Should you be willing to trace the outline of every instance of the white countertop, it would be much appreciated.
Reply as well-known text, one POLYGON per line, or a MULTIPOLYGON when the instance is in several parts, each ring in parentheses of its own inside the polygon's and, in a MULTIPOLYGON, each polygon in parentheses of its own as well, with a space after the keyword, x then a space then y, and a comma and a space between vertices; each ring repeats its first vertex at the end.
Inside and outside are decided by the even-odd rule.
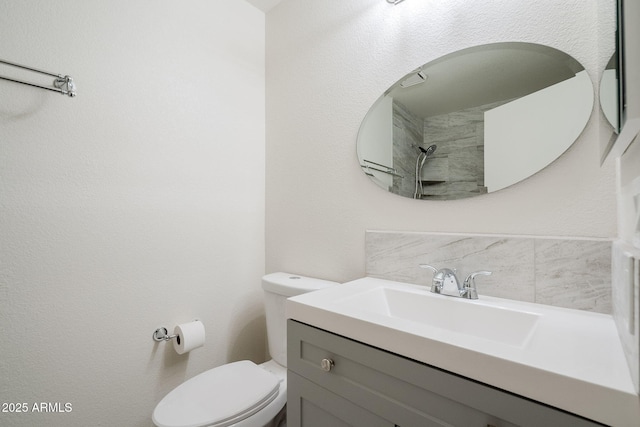
POLYGON ((462 303, 490 306, 530 313, 537 316, 535 327, 522 343, 497 342, 473 331, 476 326, 471 321, 465 334, 390 315, 384 315, 357 301, 367 292, 381 288, 402 290, 419 298, 453 299, 446 296, 433 294, 426 287, 367 277, 340 285, 290 298, 286 305, 288 317, 355 340, 527 397, 608 425, 636 427, 640 426, 640 400, 634 388, 612 316, 595 313, 483 296, 476 300, 465 300, 454 298, 462 303))

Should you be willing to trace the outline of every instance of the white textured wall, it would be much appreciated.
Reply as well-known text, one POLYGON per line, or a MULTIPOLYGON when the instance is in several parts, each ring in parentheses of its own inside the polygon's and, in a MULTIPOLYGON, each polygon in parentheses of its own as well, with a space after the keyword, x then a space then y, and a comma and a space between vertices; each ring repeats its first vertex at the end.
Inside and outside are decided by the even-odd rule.
POLYGON ((613 166, 599 167, 602 138, 609 138, 596 103, 591 121, 578 141, 558 161, 525 182, 488 196, 457 201, 417 201, 388 194, 373 184, 359 169, 354 145, 360 122, 376 98, 403 74, 428 61, 459 49, 490 42, 520 41, 544 44, 563 50, 583 64, 597 88, 601 72, 613 51, 613 1, 569 1, 543 0, 534 2, 462 0, 408 0, 394 7, 381 0, 286 0, 267 14, 267 271, 285 270, 342 281, 364 275, 364 233, 365 229, 496 233, 564 236, 615 237, 616 231, 615 175, 613 166))
MULTIPOLYGON (((260 278, 264 271, 264 14, 244 1, 196 0, 186 4, 163 0, 67 1, 25 0, 0 3, 0 58, 74 76, 79 95, 74 99, 0 80, 0 361, 0 402, 70 402, 71 414, 0 414, 1 426, 150 426, 152 409, 165 393, 192 375, 230 360, 264 358, 264 326, 260 278), (170 326, 197 318, 205 322, 207 346, 179 357, 168 344, 154 344, 150 336, 157 326, 170 326)), ((52 80, 0 66, 0 75, 12 74, 50 84, 52 80)))

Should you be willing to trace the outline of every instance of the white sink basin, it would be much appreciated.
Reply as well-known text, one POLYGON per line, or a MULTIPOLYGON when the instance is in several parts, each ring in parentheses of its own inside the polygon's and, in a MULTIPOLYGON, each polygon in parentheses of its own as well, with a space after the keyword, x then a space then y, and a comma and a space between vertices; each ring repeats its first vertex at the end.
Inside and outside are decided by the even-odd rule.
POLYGON ((348 307, 358 307, 357 310, 420 323, 432 327, 519 347, 524 346, 533 333, 539 317, 537 313, 514 310, 495 305, 489 305, 479 300, 472 300, 429 294, 426 289, 421 291, 397 289, 381 286, 337 301, 336 304, 348 307))
POLYGON ((432 294, 427 287, 367 277, 350 282, 290 298, 286 304, 287 316, 298 321, 530 398, 610 425, 635 427, 640 416, 640 401, 634 387, 613 319, 608 315, 485 296, 481 292, 478 301, 432 294))

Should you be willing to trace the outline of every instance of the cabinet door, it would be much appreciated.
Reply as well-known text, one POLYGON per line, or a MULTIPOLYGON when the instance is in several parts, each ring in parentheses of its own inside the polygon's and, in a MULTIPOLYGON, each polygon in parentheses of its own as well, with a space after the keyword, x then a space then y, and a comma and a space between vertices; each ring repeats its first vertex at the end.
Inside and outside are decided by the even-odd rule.
MULTIPOLYGON (((290 322, 288 333, 289 344, 288 351, 289 376, 293 371, 311 382, 351 403, 355 407, 364 409, 385 419, 393 421, 392 425, 428 427, 485 427, 489 425, 499 427, 514 427, 514 425, 427 389, 440 387, 439 378, 426 378, 420 373, 424 368, 433 369, 424 365, 300 323, 290 322), (323 359, 331 360, 334 364, 329 371, 322 370, 321 364, 323 359)), ((355 426, 365 427, 368 425, 359 423, 355 426)))
POLYGON ((311 382, 289 371, 287 381, 287 427, 354 427, 358 426, 377 427, 395 427, 393 424, 353 404, 347 400, 318 386, 311 382))
POLYGON ((355 406, 402 426, 415 426, 506 427, 515 426, 538 427, 542 426, 575 427, 595 426, 599 424, 469 379, 303 324, 290 320, 288 324, 288 369, 328 391, 345 399, 355 406), (322 359, 332 360, 333 364, 328 373, 321 368, 322 359))

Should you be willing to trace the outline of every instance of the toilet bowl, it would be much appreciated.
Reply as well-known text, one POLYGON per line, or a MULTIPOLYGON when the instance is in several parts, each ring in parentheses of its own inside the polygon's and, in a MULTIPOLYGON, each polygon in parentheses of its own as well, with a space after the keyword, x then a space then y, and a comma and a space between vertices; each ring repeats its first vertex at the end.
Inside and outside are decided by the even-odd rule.
POLYGON ((199 427, 203 426, 220 427, 286 427, 285 409, 287 384, 286 377, 286 324, 285 301, 289 297, 335 285, 338 283, 284 273, 273 273, 262 277, 269 349, 272 359, 259 365, 247 360, 231 363, 208 370, 190 379, 174 389, 159 402, 153 413, 152 420, 157 427, 199 427))

